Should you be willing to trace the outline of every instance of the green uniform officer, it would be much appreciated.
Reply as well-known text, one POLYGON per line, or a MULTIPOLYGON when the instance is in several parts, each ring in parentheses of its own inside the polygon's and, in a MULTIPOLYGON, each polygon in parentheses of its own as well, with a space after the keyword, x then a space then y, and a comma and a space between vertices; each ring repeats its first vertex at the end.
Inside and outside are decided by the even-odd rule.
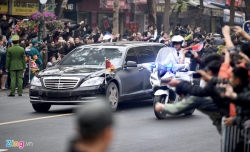
POLYGON ((6 71, 10 71, 11 85, 11 91, 9 95, 7 96, 12 97, 16 96, 15 95, 16 81, 18 81, 18 95, 21 96, 22 96, 22 89, 23 79, 22 81, 23 76, 23 72, 24 72, 26 67, 25 56, 24 48, 20 47, 18 44, 19 40, 19 36, 17 35, 13 35, 12 38, 11 38, 14 45, 13 47, 8 48, 6 58, 6 71))

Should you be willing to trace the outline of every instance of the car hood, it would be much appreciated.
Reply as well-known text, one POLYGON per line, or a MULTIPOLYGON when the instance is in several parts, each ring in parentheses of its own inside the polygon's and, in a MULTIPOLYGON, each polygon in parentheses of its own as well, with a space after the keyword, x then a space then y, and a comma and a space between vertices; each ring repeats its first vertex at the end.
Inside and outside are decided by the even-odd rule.
POLYGON ((39 76, 72 76, 82 76, 84 77, 92 75, 95 76, 99 76, 105 73, 105 69, 104 67, 100 67, 82 66, 64 66, 56 65, 58 66, 51 67, 40 72, 39 71, 39 76))

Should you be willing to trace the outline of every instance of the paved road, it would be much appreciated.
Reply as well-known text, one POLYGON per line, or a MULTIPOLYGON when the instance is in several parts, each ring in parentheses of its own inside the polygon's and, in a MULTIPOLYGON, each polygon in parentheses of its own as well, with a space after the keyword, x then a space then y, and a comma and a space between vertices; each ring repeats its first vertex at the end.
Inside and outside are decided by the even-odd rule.
MULTIPOLYGON (((208 117, 196 111, 193 116, 171 116, 167 119, 162 121, 157 120, 153 114, 151 101, 143 101, 141 102, 129 102, 122 104, 120 110, 114 113, 116 120, 114 141, 110 148, 110 152, 150 152, 154 151, 163 152, 218 152, 220 149, 220 137, 212 123, 208 117)), ((52 106, 50 112, 43 114, 34 112, 28 100, 28 94, 21 97, 9 98, 4 95, 0 95, 0 149, 8 149, 8 152, 59 152, 66 151, 67 144, 70 137, 73 135, 75 127, 74 122, 74 113, 70 114, 79 106, 52 106), (26 147, 20 150, 16 147, 6 148, 6 140, 22 141, 27 142, 32 142, 34 146, 26 147), (10 124, 2 124, 6 122, 12 122, 15 121, 17 122, 10 124), (23 122, 19 120, 24 120, 23 122)))

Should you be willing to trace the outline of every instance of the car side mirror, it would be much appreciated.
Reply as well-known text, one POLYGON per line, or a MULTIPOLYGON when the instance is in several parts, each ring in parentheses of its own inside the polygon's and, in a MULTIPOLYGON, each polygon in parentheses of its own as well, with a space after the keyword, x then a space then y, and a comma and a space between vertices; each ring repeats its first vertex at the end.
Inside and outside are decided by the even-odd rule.
POLYGON ((137 67, 137 63, 133 61, 127 61, 126 66, 127 67, 137 67))

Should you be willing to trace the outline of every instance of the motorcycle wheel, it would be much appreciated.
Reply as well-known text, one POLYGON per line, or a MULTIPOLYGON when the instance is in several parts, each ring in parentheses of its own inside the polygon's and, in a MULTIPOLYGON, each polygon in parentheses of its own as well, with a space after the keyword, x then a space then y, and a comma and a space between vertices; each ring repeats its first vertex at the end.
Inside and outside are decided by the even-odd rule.
POLYGON ((189 111, 183 114, 187 115, 192 115, 194 113, 195 109, 189 111))
POLYGON ((157 95, 159 96, 154 96, 153 101, 154 99, 153 105, 155 116, 159 119, 165 119, 167 117, 167 113, 161 112, 159 112, 155 111, 155 106, 157 102, 164 104, 165 104, 166 96, 167 95, 157 95))

